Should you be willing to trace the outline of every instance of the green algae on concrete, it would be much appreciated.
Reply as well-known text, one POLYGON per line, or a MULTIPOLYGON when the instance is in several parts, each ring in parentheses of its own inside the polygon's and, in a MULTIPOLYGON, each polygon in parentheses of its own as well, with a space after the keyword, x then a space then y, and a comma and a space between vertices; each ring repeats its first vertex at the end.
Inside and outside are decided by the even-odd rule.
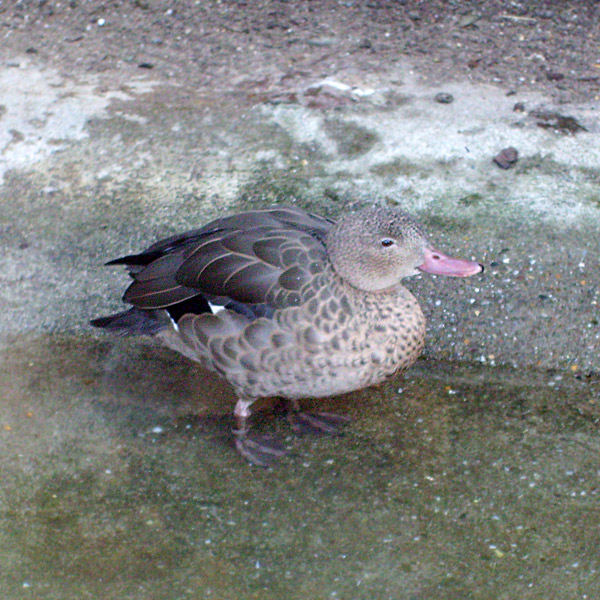
POLYGON ((283 437, 292 452, 272 471, 249 467, 231 448, 229 414, 235 398, 225 383, 178 356, 142 340, 107 341, 89 337, 44 337, 15 339, 10 352, 3 351, 0 380, 5 396, 1 427, 0 558, 3 573, 0 592, 6 598, 40 597, 65 600, 88 597, 166 600, 181 598, 408 598, 594 598, 599 594, 598 435, 600 384, 597 377, 579 378, 571 373, 495 369, 422 360, 408 374, 379 387, 327 400, 321 406, 351 415, 354 421, 339 438, 292 437, 285 419, 266 410, 256 427, 283 437))
POLYGON ((335 141, 337 153, 341 156, 348 159, 355 159, 369 152, 377 142, 379 137, 376 133, 350 121, 343 121, 335 119, 326 119, 323 123, 324 130, 335 141))
MULTIPOLYGON (((226 95, 217 104, 183 86, 140 80, 124 90, 95 89, 90 81, 64 81, 64 88, 77 99, 70 104, 77 124, 57 147, 49 145, 55 130, 38 129, 43 149, 21 169, 15 151, 37 141, 30 127, 20 127, 26 139, 5 148, 6 165, 0 210, 0 268, 6 279, 0 298, 11 310, 0 313, 0 337, 34 331, 85 331, 90 313, 105 311, 110 297, 116 309, 124 277, 116 270, 102 269, 102 263, 119 254, 141 250, 161 237, 200 226, 221 214, 277 203, 295 204, 331 217, 370 204, 391 204, 404 208, 425 223, 430 240, 442 250, 483 261, 489 270, 477 280, 456 283, 430 279, 408 283, 428 307, 430 318, 428 357, 502 364, 600 370, 600 331, 597 327, 600 281, 595 257, 599 224, 597 114, 591 107, 561 107, 561 113, 575 116, 588 130, 568 136, 539 128, 529 115, 513 111, 516 100, 532 110, 545 99, 528 92, 509 97, 501 88, 463 83, 446 86, 456 99, 450 106, 434 103, 435 89, 422 85, 406 72, 387 81, 382 79, 372 95, 358 97, 329 111, 296 104, 274 105, 251 96, 226 95), (520 160, 512 170, 499 170, 490 159, 508 144, 519 148, 520 160), (379 104, 376 97, 403 99, 379 104)), ((69 102, 69 95, 57 97, 54 87, 61 77, 25 62, 18 75, 39 84, 35 107, 40 116, 69 102)), ((13 119, 22 105, 17 87, 5 113, 13 119)))

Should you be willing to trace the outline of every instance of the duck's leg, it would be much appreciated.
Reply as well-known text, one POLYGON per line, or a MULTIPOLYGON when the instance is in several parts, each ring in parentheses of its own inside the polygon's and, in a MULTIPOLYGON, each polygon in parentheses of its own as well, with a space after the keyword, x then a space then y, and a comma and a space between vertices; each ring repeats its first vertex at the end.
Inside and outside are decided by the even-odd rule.
POLYGON ((239 453, 251 463, 257 466, 264 467, 270 467, 275 461, 286 453, 285 448, 276 440, 271 437, 251 435, 249 421, 251 414, 250 407, 254 400, 248 400, 238 399, 234 411, 234 415, 236 423, 236 428, 233 433, 235 437, 235 446, 239 453))
POLYGON ((310 433, 334 435, 340 434, 343 427, 352 420, 349 417, 333 413, 323 412, 318 412, 314 413, 302 411, 300 406, 297 400, 288 400, 288 419, 291 425, 292 429, 295 433, 310 433))

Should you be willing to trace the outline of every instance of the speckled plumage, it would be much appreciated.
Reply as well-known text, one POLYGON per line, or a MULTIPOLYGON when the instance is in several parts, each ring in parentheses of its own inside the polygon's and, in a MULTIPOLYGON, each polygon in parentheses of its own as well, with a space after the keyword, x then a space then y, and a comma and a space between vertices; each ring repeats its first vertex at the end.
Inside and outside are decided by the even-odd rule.
POLYGON ((422 349, 425 331, 425 320, 416 299, 402 286, 373 295, 348 286, 333 272, 328 269, 312 280, 311 299, 298 306, 277 310, 271 318, 248 319, 230 311, 221 311, 216 314, 185 315, 178 322, 179 331, 168 327, 157 335, 165 344, 219 373, 233 385, 239 397, 248 399, 275 396, 297 399, 309 396, 320 397, 344 393, 378 383, 414 362, 422 349))
POLYGON ((337 222, 293 208, 276 207, 225 217, 196 230, 158 242, 139 255, 127 256, 108 264, 126 264, 133 279, 123 298, 134 307, 128 311, 93 321, 94 325, 125 334, 153 334, 169 347, 219 373, 231 383, 237 393, 238 450, 256 464, 266 464, 265 455, 249 442, 247 421, 250 404, 259 397, 278 396, 290 399, 335 395, 373 385, 412 365, 424 344, 425 321, 417 301, 399 282, 419 269, 455 276, 468 276, 482 270, 477 263, 450 258, 430 248, 420 227, 402 211, 384 208, 369 209, 347 216, 337 222), (208 302, 224 308, 213 314, 208 302))

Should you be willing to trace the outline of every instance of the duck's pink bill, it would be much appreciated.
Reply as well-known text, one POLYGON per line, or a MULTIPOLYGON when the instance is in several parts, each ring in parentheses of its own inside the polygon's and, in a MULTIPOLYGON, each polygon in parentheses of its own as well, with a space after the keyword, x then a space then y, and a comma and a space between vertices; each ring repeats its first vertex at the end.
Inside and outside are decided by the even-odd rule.
POLYGON ((473 261, 448 257, 435 249, 425 248, 425 260, 423 264, 419 266, 419 270, 433 274, 437 274, 456 277, 467 277, 482 272, 484 269, 483 265, 473 261))

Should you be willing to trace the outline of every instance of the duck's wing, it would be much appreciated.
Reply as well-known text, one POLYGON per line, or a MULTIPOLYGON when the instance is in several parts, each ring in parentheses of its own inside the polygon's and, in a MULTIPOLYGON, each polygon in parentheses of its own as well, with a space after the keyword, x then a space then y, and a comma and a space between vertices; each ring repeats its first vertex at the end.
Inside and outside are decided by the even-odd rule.
POLYGON ((243 311, 243 305, 262 306, 278 309, 300 304, 314 293, 313 285, 315 276, 322 272, 327 261, 324 239, 334 221, 293 208, 278 208, 246 212, 216 220, 202 228, 169 238, 151 246, 143 253, 118 259, 109 264, 127 264, 134 280, 125 293, 124 300, 141 309, 167 308, 200 296, 213 302, 231 307, 238 312, 243 311))

